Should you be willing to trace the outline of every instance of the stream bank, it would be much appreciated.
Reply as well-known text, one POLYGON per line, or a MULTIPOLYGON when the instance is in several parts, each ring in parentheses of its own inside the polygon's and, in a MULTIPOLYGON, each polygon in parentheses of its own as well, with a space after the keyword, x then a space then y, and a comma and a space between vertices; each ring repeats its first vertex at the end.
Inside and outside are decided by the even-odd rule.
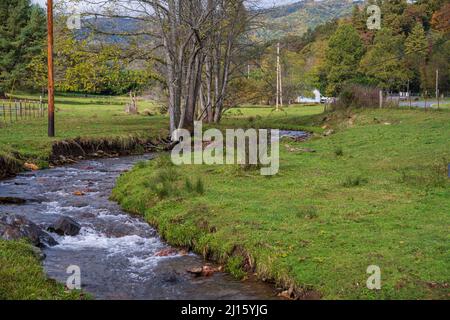
POLYGON ((166 150, 170 144, 169 140, 161 137, 155 138, 146 138, 131 136, 127 137, 99 138, 79 138, 62 140, 53 142, 47 158, 43 159, 32 159, 18 152, 6 153, 0 153, 0 180, 13 177, 17 174, 26 171, 33 171, 45 168, 75 163, 82 160, 102 158, 112 158, 121 156, 140 155, 147 153, 166 150))
POLYGON ((45 259, 43 263, 47 276, 64 284, 68 278, 67 267, 78 266, 81 272, 81 285, 83 290, 99 299, 271 299, 277 297, 273 288, 267 284, 253 281, 242 282, 225 273, 217 272, 208 277, 197 277, 186 271, 204 266, 205 262, 200 256, 172 248, 159 237, 156 231, 142 219, 128 215, 115 203, 108 199, 117 177, 140 161, 152 159, 153 155, 87 160, 65 166, 19 174, 16 178, 0 182, 0 197, 24 198, 25 204, 0 204, 0 212, 22 215, 46 231, 57 220, 63 216, 75 220, 81 227, 79 234, 72 236, 49 233, 59 244, 44 248, 45 259))

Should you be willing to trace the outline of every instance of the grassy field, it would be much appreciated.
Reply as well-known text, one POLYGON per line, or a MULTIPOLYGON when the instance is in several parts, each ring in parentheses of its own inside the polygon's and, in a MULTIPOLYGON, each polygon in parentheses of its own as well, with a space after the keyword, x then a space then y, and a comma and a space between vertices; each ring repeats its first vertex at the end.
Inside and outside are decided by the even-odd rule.
MULTIPOLYGON (((51 149, 52 143, 56 141, 81 137, 88 139, 103 138, 111 139, 120 137, 125 141, 129 138, 138 136, 143 137, 156 137, 160 134, 165 137, 167 133, 165 116, 127 115, 124 111, 124 104, 128 102, 128 98, 95 96, 91 97, 75 96, 56 96, 56 138, 47 138, 47 123, 46 119, 23 120, 12 124, 0 121, 0 178, 4 169, 1 166, 12 166, 13 170, 20 171, 24 161, 35 163, 42 168, 47 167, 51 149)), ((76 299, 81 297, 75 293, 66 293, 62 286, 46 279, 39 261, 32 254, 29 246, 22 243, 0 241, 0 300, 5 299, 76 299)), ((140 111, 149 110, 154 114, 158 114, 158 106, 149 102, 139 101, 140 111)), ((36 99, 36 96, 19 95, 18 98, 27 99, 36 99)))
POLYGON ((363 110, 337 114, 319 115, 320 107, 287 108, 284 112, 273 113, 270 109, 243 108, 229 112, 222 126, 299 129, 309 128, 317 134, 306 143, 283 141, 280 148, 281 166, 279 175, 272 177, 261 177, 258 171, 248 171, 236 166, 191 166, 175 167, 164 157, 156 161, 140 163, 130 172, 120 178, 113 194, 125 209, 142 214, 159 229, 161 235, 174 245, 186 246, 226 264, 228 271, 239 277, 246 275, 242 270, 254 266, 258 277, 272 279, 287 287, 293 286, 298 293, 314 291, 327 299, 448 299, 450 278, 449 269, 450 186, 447 169, 450 158, 450 112, 414 110, 363 110), (366 281, 369 276, 366 271, 371 264, 381 267, 382 290, 367 290, 366 281), (320 133, 331 128, 336 132, 324 138, 320 133), (316 152, 303 152, 306 147, 316 152))
MULTIPOLYGON (((450 115, 449 111, 398 110, 371 110, 355 111, 349 114, 322 114, 323 106, 288 107, 278 113, 269 107, 246 106, 228 111, 220 127, 271 128, 307 130, 315 134, 307 143, 284 141, 281 146, 281 169, 279 175, 272 177, 261 177, 259 171, 245 170, 236 166, 196 166, 174 167, 164 158, 154 162, 138 164, 134 170, 120 179, 113 195, 125 209, 145 215, 148 220, 159 228, 161 235, 175 245, 188 246, 205 255, 226 263, 228 271, 238 277, 245 277, 243 270, 251 264, 261 278, 273 279, 287 287, 294 286, 298 292, 315 291, 323 297, 332 299, 355 298, 359 299, 448 298, 450 256, 449 251, 450 191, 446 165, 450 162, 450 115), (368 265, 379 265, 382 272, 382 291, 372 291, 365 288, 368 265), (331 127, 336 133, 327 137, 321 135, 331 127), (314 149, 314 153, 302 152, 305 148, 314 149)), ((58 96, 56 118, 57 138, 49 139, 46 135, 46 120, 38 119, 3 125, 0 129, 0 155, 15 156, 46 166, 53 141, 78 137, 99 138, 166 135, 166 116, 126 115, 123 111, 127 98, 58 96)), ((44 279, 39 263, 25 243, 0 242, 0 298, 80 298, 76 295, 67 295, 59 286, 44 279)), ((141 108, 157 113, 157 105, 141 102, 141 108)))
MULTIPOLYGON (((0 155, 10 155, 18 154, 23 159, 45 165, 51 150, 51 145, 55 141, 80 137, 87 138, 107 138, 137 136, 148 137, 162 135, 167 135, 165 116, 128 115, 124 111, 124 106, 129 101, 127 97, 77 96, 60 95, 56 97, 56 112, 55 116, 56 138, 47 138, 47 118, 24 120, 12 124, 0 122, 0 155)), ((150 102, 142 101, 138 103, 140 111, 149 110, 155 115, 158 111, 158 106, 150 102)), ((37 98, 36 96, 18 95, 17 98, 37 98)))
POLYGON ((52 280, 48 280, 44 273, 41 263, 35 255, 30 244, 23 242, 6 241, 0 240, 0 300, 76 300, 89 298, 77 291, 67 291, 62 284, 58 284, 52 280))

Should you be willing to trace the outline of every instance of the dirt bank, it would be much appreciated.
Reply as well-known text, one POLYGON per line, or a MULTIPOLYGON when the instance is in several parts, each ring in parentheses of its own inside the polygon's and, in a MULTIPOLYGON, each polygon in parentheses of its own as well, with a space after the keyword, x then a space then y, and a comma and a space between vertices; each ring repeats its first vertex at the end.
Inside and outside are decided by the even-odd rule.
POLYGON ((21 172, 28 170, 42 169, 48 167, 74 163, 81 160, 97 158, 105 158, 132 155, 137 155, 152 152, 167 150, 170 146, 170 141, 165 138, 156 138, 120 137, 114 138, 80 138, 58 141, 52 144, 51 151, 47 159, 30 159, 18 153, 0 153, 0 180, 12 177, 21 172))

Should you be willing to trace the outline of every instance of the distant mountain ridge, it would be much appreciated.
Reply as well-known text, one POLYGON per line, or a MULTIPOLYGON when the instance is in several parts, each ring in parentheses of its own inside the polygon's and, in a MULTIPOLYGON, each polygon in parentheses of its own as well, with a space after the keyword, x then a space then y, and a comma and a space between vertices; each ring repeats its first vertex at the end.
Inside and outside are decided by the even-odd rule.
POLYGON ((301 36, 310 28, 312 29, 319 25, 334 19, 351 15, 354 5, 364 3, 364 0, 305 0, 285 5, 262 11, 262 19, 266 26, 257 31, 258 38, 270 40, 289 35, 294 35, 301 36))
MULTIPOLYGON (((257 39, 264 41, 268 41, 288 36, 301 36, 309 30, 334 19, 351 15, 354 5, 364 3, 364 0, 304 0, 289 4, 283 5, 268 9, 261 9, 259 18, 264 26, 253 32, 257 39)), ((78 38, 84 38, 92 32, 86 28, 88 24, 107 33, 122 33, 135 32, 141 28, 140 22, 136 20, 124 18, 99 18, 85 20, 85 27, 77 33, 78 38)), ((95 38, 110 42, 126 42, 125 37, 118 35, 102 35, 95 38)))

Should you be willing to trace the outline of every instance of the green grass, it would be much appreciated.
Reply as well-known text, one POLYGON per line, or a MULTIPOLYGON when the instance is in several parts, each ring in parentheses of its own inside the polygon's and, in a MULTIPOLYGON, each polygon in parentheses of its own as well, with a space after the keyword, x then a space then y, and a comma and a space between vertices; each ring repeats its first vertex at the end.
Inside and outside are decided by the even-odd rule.
MULTIPOLYGON (((167 130, 166 117, 159 115, 154 116, 134 115, 129 115, 124 112, 124 106, 128 101, 128 97, 114 97, 71 95, 58 95, 56 99, 56 112, 55 116, 56 138, 47 138, 47 122, 46 118, 23 120, 12 124, 3 122, 0 118, 0 155, 15 155, 24 160, 28 160, 46 166, 51 150, 51 145, 55 141, 80 137, 85 138, 105 138, 150 137, 167 136, 167 130)), ((147 109, 157 115, 158 105, 148 101, 140 101, 138 105, 141 112, 147 109)), ((15 95, 19 98, 38 99, 35 95, 15 95)))
POLYGON ((440 104, 440 108, 445 109, 450 109, 450 103, 442 103, 444 104, 440 104))
POLYGON ((302 130, 321 133, 323 129, 317 126, 318 122, 317 114, 320 114, 324 109, 323 105, 304 106, 298 105, 291 105, 293 106, 286 107, 279 111, 275 111, 274 107, 266 106, 243 106, 238 108, 234 108, 227 111, 219 127, 222 128, 230 127, 245 128, 270 128, 298 130, 302 130))
POLYGON ((77 300, 89 298, 79 291, 71 291, 65 290, 64 286, 46 278, 40 262, 33 252, 31 245, 22 241, 6 241, 0 240, 0 300, 77 300))
POLYGON ((168 168, 167 159, 140 165, 119 179, 113 195, 126 210, 142 214, 159 229, 161 235, 174 245, 187 246, 208 257, 226 263, 228 270, 239 278, 243 275, 237 270, 255 266, 259 277, 273 279, 287 287, 294 285, 297 291, 314 290, 327 299, 448 299, 449 271, 450 182, 447 176, 447 165, 450 161, 450 112, 443 111, 403 110, 361 110, 346 114, 319 115, 320 107, 287 108, 286 113, 271 113, 270 109, 242 108, 241 114, 231 113, 223 120, 223 126, 245 126, 297 128, 312 128, 319 134, 326 123, 337 132, 327 138, 317 135, 304 144, 285 140, 280 147, 281 164, 280 173, 273 177, 261 177, 258 170, 244 171, 234 166, 193 166, 171 167, 172 173, 164 173, 168 168), (366 289, 367 269, 369 265, 379 265, 382 273, 382 289, 377 292, 366 289), (201 177, 204 193, 193 193, 186 190, 184 181, 193 177, 201 177), (163 196, 154 190, 154 183, 162 176, 166 176, 163 196), (316 153, 295 152, 299 148, 312 148, 316 153))
MULTIPOLYGON (((124 104, 128 102, 128 97, 114 97, 61 95, 56 97, 56 138, 47 138, 47 123, 46 119, 23 120, 15 123, 5 123, 0 118, 0 178, 13 172, 20 172, 24 161, 36 163, 41 167, 47 167, 50 155, 52 142, 80 137, 87 139, 104 138, 112 140, 119 139, 125 143, 135 137, 163 137, 167 135, 166 125, 167 121, 165 116, 126 115, 124 111, 124 104)), ((29 246, 22 243, 0 241, 0 299, 67 299, 80 298, 76 293, 66 293, 61 285, 46 279, 39 261, 35 259, 29 246)), ((149 109, 155 115, 158 111, 158 106, 150 102, 140 100, 139 104, 140 112, 149 109)), ((19 95, 18 98, 27 99, 38 99, 37 95, 19 95)))

